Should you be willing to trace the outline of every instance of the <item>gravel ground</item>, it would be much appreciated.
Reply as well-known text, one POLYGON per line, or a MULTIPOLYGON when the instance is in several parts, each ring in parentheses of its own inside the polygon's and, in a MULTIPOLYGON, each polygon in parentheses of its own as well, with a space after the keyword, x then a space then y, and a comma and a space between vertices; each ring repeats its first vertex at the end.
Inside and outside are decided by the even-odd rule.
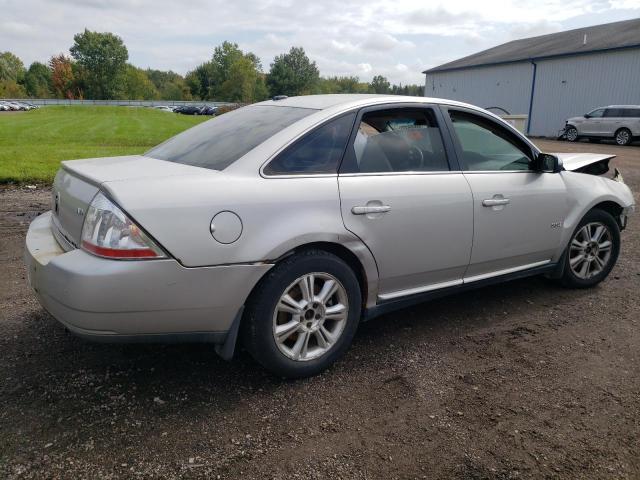
MULTIPOLYGON (((11 188, 0 189, 0 395, 0 478, 385 478, 449 478, 474 479, 543 478, 640 478, 640 305, 640 221, 635 217, 623 235, 621 259, 607 281, 590 291, 565 290, 536 277, 442 299, 390 314, 362 325, 350 352, 329 371, 315 378, 293 382, 273 379, 242 353, 231 363, 222 362, 207 345, 107 345, 86 343, 70 335, 40 307, 26 285, 21 252, 28 223, 38 213, 48 209, 49 192, 41 187, 34 190, 11 188)), ((547 151, 592 151, 617 153, 616 165, 636 192, 640 190, 640 148, 539 141, 547 151)))

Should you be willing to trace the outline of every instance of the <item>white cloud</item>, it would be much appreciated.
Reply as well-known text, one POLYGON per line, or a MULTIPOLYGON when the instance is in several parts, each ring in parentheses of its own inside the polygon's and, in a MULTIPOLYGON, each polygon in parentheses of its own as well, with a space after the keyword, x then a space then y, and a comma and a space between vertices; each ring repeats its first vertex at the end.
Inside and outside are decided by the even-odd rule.
POLYGON ((636 0, 547 0, 542 4, 537 0, 472 0, 416 2, 412 0, 324 0, 316 3, 299 0, 193 0, 186 2, 171 0, 0 0, 0 46, 20 56, 24 62, 45 61, 53 54, 67 51, 73 42, 73 35, 85 29, 116 32, 126 42, 132 63, 144 67, 171 69, 183 73, 210 58, 214 47, 224 40, 237 42, 241 48, 255 52, 267 71, 275 55, 285 52, 292 46, 302 46, 317 63, 322 75, 356 75, 365 81, 378 74, 386 75, 392 82, 423 83, 422 70, 513 39, 582 26, 640 16, 640 6, 636 0))

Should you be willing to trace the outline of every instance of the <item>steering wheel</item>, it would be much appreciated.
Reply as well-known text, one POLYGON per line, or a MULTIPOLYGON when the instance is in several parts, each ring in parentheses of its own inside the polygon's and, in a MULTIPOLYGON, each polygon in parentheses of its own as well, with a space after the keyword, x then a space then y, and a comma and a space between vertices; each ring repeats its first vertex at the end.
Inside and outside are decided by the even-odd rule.
POLYGON ((411 170, 421 169, 424 165, 424 155, 421 149, 413 145, 408 148, 407 154, 407 160, 409 164, 411 170))

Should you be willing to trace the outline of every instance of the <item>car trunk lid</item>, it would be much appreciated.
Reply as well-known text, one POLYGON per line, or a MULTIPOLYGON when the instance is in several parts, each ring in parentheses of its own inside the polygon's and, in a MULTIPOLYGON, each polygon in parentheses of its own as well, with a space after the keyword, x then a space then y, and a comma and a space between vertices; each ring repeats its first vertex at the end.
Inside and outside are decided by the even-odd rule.
POLYGON ((129 156, 66 161, 62 162, 62 167, 58 172, 55 178, 52 191, 52 229, 61 246, 67 250, 78 248, 85 215, 93 198, 100 189, 101 185, 106 183, 147 178, 172 177, 187 175, 214 175, 219 172, 155 159, 138 155, 129 156))

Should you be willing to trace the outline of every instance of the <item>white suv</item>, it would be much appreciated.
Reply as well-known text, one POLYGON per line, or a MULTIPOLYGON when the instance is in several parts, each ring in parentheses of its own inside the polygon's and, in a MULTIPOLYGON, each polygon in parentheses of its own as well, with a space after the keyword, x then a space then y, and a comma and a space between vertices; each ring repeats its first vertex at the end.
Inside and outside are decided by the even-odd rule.
POLYGON ((570 118, 566 122, 564 133, 568 141, 576 141, 582 138, 587 138, 591 141, 598 141, 603 138, 607 138, 614 139, 618 145, 628 145, 634 140, 640 138, 640 106, 627 106, 613 105, 606 107, 598 108, 582 116, 570 118))

